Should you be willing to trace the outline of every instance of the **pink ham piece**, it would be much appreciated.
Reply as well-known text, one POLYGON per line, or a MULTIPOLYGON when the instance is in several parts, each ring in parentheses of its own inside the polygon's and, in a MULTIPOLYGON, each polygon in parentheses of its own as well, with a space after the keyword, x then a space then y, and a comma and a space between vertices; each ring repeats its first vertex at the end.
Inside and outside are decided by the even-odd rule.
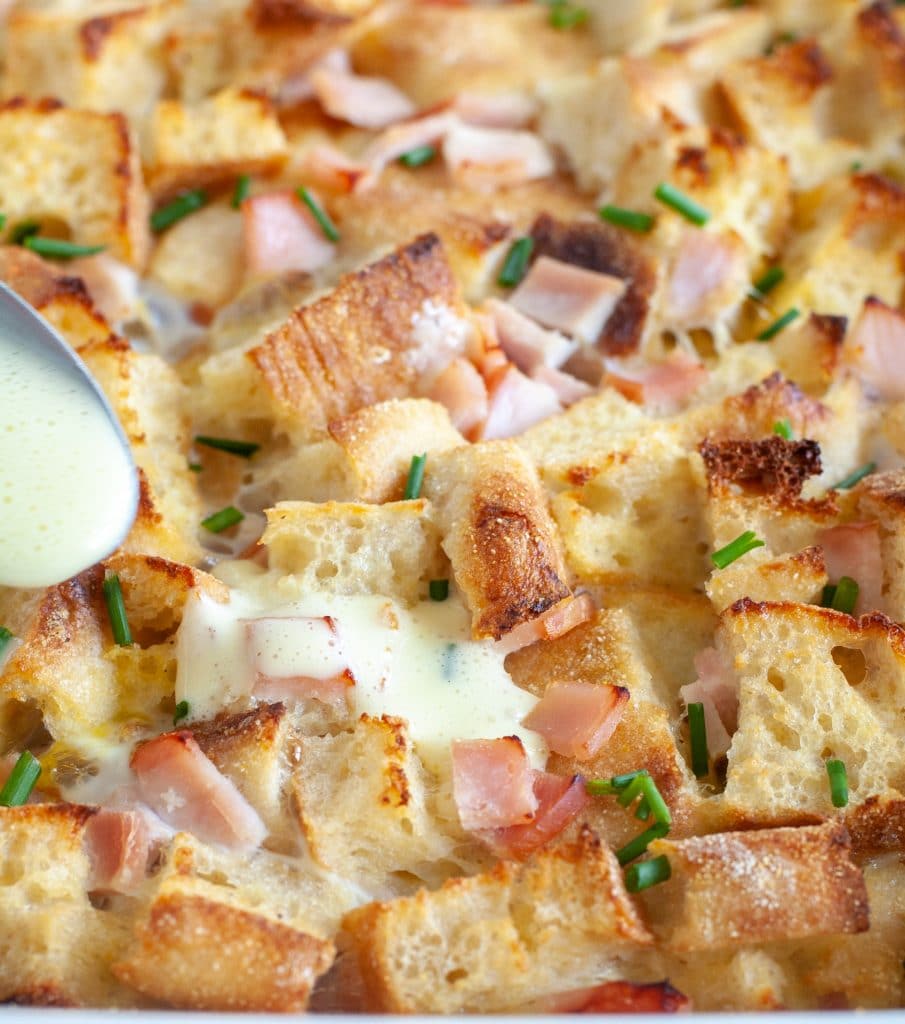
POLYGON ((604 326, 626 289, 626 282, 619 278, 589 270, 542 255, 532 265, 528 273, 510 297, 510 302, 517 310, 547 327, 556 329, 589 345, 596 342, 604 326))
POLYGON ((478 93, 465 91, 457 95, 453 102, 453 109, 463 121, 469 124, 493 128, 518 129, 526 127, 534 120, 538 112, 538 103, 534 98, 522 92, 478 93))
POLYGON ((539 366, 558 368, 576 351, 579 343, 558 332, 541 327, 536 321, 524 315, 509 303, 491 297, 485 304, 486 311, 492 316, 500 346, 512 362, 527 375, 539 366))
POLYGON ((595 987, 575 990, 542 999, 531 1005, 528 1012, 549 1014, 562 1013, 614 1013, 618 1014, 649 1013, 676 1013, 691 1010, 691 1000, 666 981, 653 983, 640 983, 618 980, 604 983, 595 987))
POLYGON ((668 326, 688 329, 711 322, 737 303, 744 294, 748 275, 746 246, 735 233, 718 233, 697 229, 689 229, 685 234, 676 253, 669 278, 665 300, 664 317, 668 326))
POLYGON ((710 372, 700 361, 682 349, 674 349, 662 362, 643 365, 630 366, 613 359, 604 360, 605 372, 604 383, 616 389, 627 398, 639 404, 666 412, 676 412, 684 403, 708 378, 710 372))
POLYGON ((512 186, 551 175, 555 167, 551 153, 540 137, 531 132, 475 127, 454 119, 443 140, 443 157, 448 171, 455 182, 468 187, 499 187, 512 186))
POLYGON ((423 146, 438 144, 445 136, 450 127, 458 121, 455 115, 449 112, 442 112, 392 126, 383 131, 367 148, 362 157, 362 161, 369 170, 356 183, 354 191, 361 192, 373 186, 386 166, 406 153, 423 146))
POLYGON ((243 621, 250 666, 254 680, 253 695, 268 702, 310 698, 341 708, 349 705, 349 690, 356 682, 342 650, 336 624, 331 617, 266 617, 243 621))
POLYGON ((885 401, 905 399, 905 316, 875 297, 870 295, 865 302, 850 339, 846 343, 846 358, 868 391, 874 396, 885 401))
POLYGON ((89 291, 92 301, 109 323, 114 326, 136 316, 140 307, 139 278, 135 271, 107 253, 99 253, 70 261, 67 265, 67 273, 82 279, 89 291))
POLYGON ((533 791, 539 803, 532 822, 479 832, 481 840, 499 857, 522 860, 560 834, 575 817, 582 812, 590 800, 583 776, 566 777, 547 772, 535 772, 534 776, 533 791))
POLYGON ((555 393, 547 385, 530 379, 511 363, 494 376, 489 388, 490 399, 487 417, 480 432, 480 439, 494 439, 511 437, 521 433, 535 424, 562 411, 562 407, 555 393))
POLYGON ((127 893, 135 890, 146 878, 148 864, 156 841, 161 839, 161 830, 152 828, 148 813, 138 809, 114 809, 102 808, 88 820, 85 832, 85 844, 93 867, 88 888, 127 893))
POLYGON ((722 756, 730 747, 732 734, 737 729, 738 707, 738 683, 733 673, 715 648, 704 648, 694 657, 694 664, 699 679, 680 688, 680 695, 685 704, 702 703, 704 712, 708 751, 712 758, 722 756))
POLYGON ((486 420, 489 408, 487 387, 482 376, 468 359, 457 357, 442 371, 436 376, 427 392, 427 397, 445 406, 456 429, 466 437, 471 437, 486 420))
POLYGON ((340 150, 328 143, 321 143, 310 148, 300 159, 300 170, 303 178, 332 191, 342 193, 352 193, 357 184, 368 171, 367 165, 353 160, 340 150))
POLYGON ((829 579, 836 584, 842 576, 847 576, 858 582, 859 590, 853 614, 859 615, 882 609, 883 564, 878 523, 874 521, 836 526, 820 531, 815 539, 822 549, 829 579))
POLYGON ((139 792, 144 802, 168 824, 177 829, 191 832, 204 841, 216 843, 240 851, 250 852, 259 846, 267 834, 266 828, 255 810, 229 779, 222 775, 201 750, 190 731, 177 731, 164 734, 139 745, 134 752, 130 762, 137 779, 139 792))
POLYGON ((392 83, 386 79, 360 76, 350 72, 321 66, 312 70, 308 77, 315 96, 325 112, 332 117, 362 128, 380 129, 413 116, 416 112, 415 104, 392 83))
POLYGON ((533 773, 521 741, 515 735, 501 739, 479 740, 456 740, 452 742, 452 769, 453 793, 461 824, 467 830, 472 831, 498 828, 529 823, 540 805, 533 786, 533 773))
POLYGON ((324 236, 323 232, 303 203, 292 192, 281 192, 247 198, 242 205, 246 274, 251 277, 272 276, 291 270, 311 272, 327 264, 334 258, 335 248, 324 236))
POLYGON ((589 594, 584 593, 565 598, 535 618, 522 623, 503 636, 496 644, 498 649, 508 654, 541 640, 551 640, 563 635, 592 618, 596 610, 593 600, 589 594))
POLYGON ((595 393, 596 389, 584 381, 570 374, 548 366, 540 365, 531 372, 531 379, 551 388, 562 405, 567 407, 595 393))
POLYGON ((577 681, 558 681, 550 684, 537 704, 521 723, 541 735, 551 750, 556 753, 582 761, 594 758, 619 724, 629 698, 629 691, 623 687, 611 685, 599 685, 577 681))

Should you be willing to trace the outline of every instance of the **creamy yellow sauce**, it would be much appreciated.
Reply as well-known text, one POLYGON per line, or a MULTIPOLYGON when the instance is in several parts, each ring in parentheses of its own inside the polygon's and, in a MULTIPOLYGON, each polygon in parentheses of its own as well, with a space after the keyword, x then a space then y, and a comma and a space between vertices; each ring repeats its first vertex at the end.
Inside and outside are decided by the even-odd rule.
POLYGON ((422 602, 410 609, 387 597, 280 593, 269 574, 252 581, 253 585, 232 589, 229 602, 222 604, 197 591, 189 597, 177 638, 178 669, 175 700, 189 702, 190 719, 203 719, 249 697, 262 664, 270 676, 328 675, 347 665, 356 680, 348 692, 354 714, 391 715, 405 719, 415 746, 426 766, 439 775, 448 772, 451 740, 520 736, 534 767, 543 768, 547 752, 541 737, 520 724, 537 700, 514 684, 504 667, 504 654, 490 642, 471 640, 468 611, 455 595, 443 602, 422 602), (304 618, 330 615, 335 625, 336 643, 331 645, 326 631, 312 630, 304 618), (249 643, 247 622, 261 618, 281 621, 278 626, 254 632, 255 643, 249 643))
POLYGON ((134 467, 104 407, 76 373, 17 340, 0 334, 0 584, 22 587, 48 586, 66 579, 108 555, 122 539, 134 518, 137 496, 137 480, 134 467))

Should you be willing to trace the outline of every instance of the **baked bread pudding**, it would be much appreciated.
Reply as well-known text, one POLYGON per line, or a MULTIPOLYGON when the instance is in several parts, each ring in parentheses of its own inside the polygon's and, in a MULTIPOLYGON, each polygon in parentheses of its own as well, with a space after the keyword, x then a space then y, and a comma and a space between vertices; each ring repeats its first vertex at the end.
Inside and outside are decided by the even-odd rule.
POLYGON ((44 590, 0 587, 0 1001, 26 1004, 276 1011, 575 1012, 902 1007, 905 989, 905 6, 855 0, 560 0, 487 4, 404 0, 16 0, 4 6, 0 84, 0 278, 54 325, 99 381, 128 436, 140 477, 140 509, 125 543, 105 561, 44 590))

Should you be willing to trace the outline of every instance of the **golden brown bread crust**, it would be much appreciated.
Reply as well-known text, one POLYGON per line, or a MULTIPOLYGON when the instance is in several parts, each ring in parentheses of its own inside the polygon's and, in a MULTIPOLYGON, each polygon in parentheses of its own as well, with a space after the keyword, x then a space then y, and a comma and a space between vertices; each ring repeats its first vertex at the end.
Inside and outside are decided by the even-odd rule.
POLYGON ((792 505, 798 502, 805 480, 821 472, 820 446, 810 439, 790 441, 778 436, 755 440, 742 439, 717 442, 706 440, 698 447, 707 471, 708 485, 712 494, 727 491, 731 485, 737 485, 752 493, 781 505, 792 505))

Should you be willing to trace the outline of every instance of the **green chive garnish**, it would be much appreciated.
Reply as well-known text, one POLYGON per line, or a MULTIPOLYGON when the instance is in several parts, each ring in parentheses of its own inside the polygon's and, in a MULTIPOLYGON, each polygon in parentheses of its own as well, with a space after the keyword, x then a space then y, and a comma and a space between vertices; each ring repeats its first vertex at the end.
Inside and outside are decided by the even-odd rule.
POLYGON ((402 154, 399 158, 400 163, 410 168, 415 168, 423 165, 433 160, 436 155, 436 148, 431 145, 422 145, 402 154))
POLYGON ((324 209, 315 199, 309 190, 304 186, 300 186, 296 191, 297 196, 303 201, 317 222, 322 232, 327 239, 334 243, 339 241, 340 235, 338 230, 324 209))
POLYGON ((785 271, 779 266, 772 266, 765 271, 763 275, 754 282, 752 286, 753 297, 758 298, 762 298, 772 290, 785 279, 785 271))
POLYGON ((850 489, 867 476, 873 473, 877 468, 875 462, 869 462, 855 470, 850 474, 834 485, 831 489, 838 490, 845 490, 850 489))
POLYGON ((106 245, 81 245, 63 240, 43 237, 36 234, 26 236, 22 243, 25 247, 42 256, 57 259, 65 260, 97 254, 105 249, 106 245))
POLYGON ((449 592, 449 579, 436 579, 429 582, 429 595, 431 600, 438 602, 442 602, 447 600, 449 592))
POLYGON ((625 885, 629 892, 636 893, 667 880, 671 877, 671 868, 668 859, 664 854, 650 860, 639 862, 628 867, 625 873, 625 885))
POLYGON ((756 336, 756 340, 762 342, 766 342, 771 340, 775 337, 791 323, 800 316, 800 312, 797 308, 792 307, 765 329, 756 336))
POLYGON ((613 785, 611 780, 607 779, 595 779, 591 780, 586 780, 585 787, 587 794, 594 796, 616 795, 620 790, 613 785))
POLYGON ((40 222, 33 220, 26 220, 16 225, 11 232, 10 241, 12 244, 21 245, 29 237, 38 233, 40 229, 40 222))
POLYGON ((857 173, 861 171, 863 167, 862 161, 856 160, 851 163, 850 168, 850 173, 857 173))
POLYGON ((624 866, 644 853, 653 840, 665 837, 669 830, 669 826, 661 822, 657 822, 637 836, 623 847, 615 852, 619 865, 624 866))
POLYGON ((0 232, 5 228, 7 220, 6 214, 0 213, 0 232))
POLYGON ((181 193, 171 201, 153 212, 150 219, 151 230, 157 233, 161 232, 187 216, 203 207, 207 201, 207 195, 203 189, 195 189, 181 193))
POLYGON ((21 806, 25 804, 41 774, 41 765, 29 751, 24 751, 20 756, 0 793, 0 806, 9 807, 21 806))
POLYGON ((404 493, 404 500, 416 500, 420 495, 423 481, 426 458, 426 452, 424 454, 413 456, 411 462, 408 476, 404 493))
POLYGON ((588 19, 588 12, 585 8, 574 7, 565 0, 560 0, 551 5, 549 24, 556 29, 570 29, 581 25, 588 19))
POLYGON ((6 627, 0 625, 0 659, 2 659, 4 650, 13 638, 14 634, 6 627))
POLYGON ((777 435, 787 440, 792 440, 793 434, 792 428, 789 419, 784 419, 774 422, 772 430, 773 434, 777 435))
POLYGON ((237 179, 231 200, 231 205, 233 209, 239 209, 242 203, 248 196, 250 192, 251 178, 249 174, 243 174, 237 179))
POLYGON ((497 280, 499 285, 503 287, 515 287, 525 275, 530 257, 534 247, 534 241, 529 235, 518 239, 511 245, 497 280))
POLYGON ((189 701, 184 700, 177 703, 175 707, 175 711, 173 719, 173 724, 176 725, 184 719, 188 717, 190 709, 189 701))
POLYGON ((649 214, 608 204, 599 209, 598 214, 600 218, 617 226, 641 233, 649 232, 654 226, 655 218, 649 214))
POLYGON ((645 770, 640 772, 626 785, 620 791, 617 798, 620 806, 627 807, 638 797, 642 798, 636 811, 636 817, 645 820, 652 814, 656 822, 667 824, 671 824, 671 814, 667 805, 648 772, 645 770))
POLYGON ((613 786, 619 789, 623 788, 639 776, 650 774, 647 769, 640 769, 631 772, 613 776, 610 780, 613 786))
POLYGON ((637 775, 627 784, 619 789, 618 800, 620 806, 627 807, 637 798, 643 795, 642 781, 645 776, 649 777, 646 771, 637 775))
POLYGON ((110 574, 103 580, 103 591, 114 641, 118 646, 129 646, 133 643, 127 617, 119 578, 117 574, 110 574))
POLYGON ((700 701, 688 704, 687 709, 690 734, 692 771, 697 778, 707 775, 709 771, 709 760, 704 705, 700 701))
POLYGON ((196 473, 200 473, 203 469, 202 464, 194 462, 188 462, 187 467, 190 471, 196 473))
POLYGON ((258 443, 226 438, 220 438, 198 434, 194 439, 195 443, 210 448, 230 453, 242 457, 249 458, 258 451, 260 447, 258 443))
POLYGON ((201 526, 210 532, 215 533, 219 533, 241 522, 244 518, 244 514, 233 506, 228 506, 202 520, 201 526))
POLYGON ((724 547, 712 553, 711 560, 718 568, 723 569, 750 551, 761 546, 765 546, 765 542, 757 538, 753 531, 746 531, 740 535, 724 547))
POLYGON ((841 808, 847 805, 849 797, 846 767, 843 761, 838 759, 828 759, 825 763, 829 781, 832 803, 834 807, 841 808))
POLYGON ((710 218, 709 211, 669 183, 661 182, 654 191, 654 197, 659 201, 684 217, 692 223, 698 226, 702 226, 707 223, 710 218))
POLYGON ((849 615, 853 614, 859 591, 859 584, 849 576, 843 576, 837 583, 830 607, 834 610, 842 612, 849 615))
POLYGON ((823 589, 820 603, 822 608, 832 608, 836 593, 837 587, 831 584, 826 584, 823 589))

